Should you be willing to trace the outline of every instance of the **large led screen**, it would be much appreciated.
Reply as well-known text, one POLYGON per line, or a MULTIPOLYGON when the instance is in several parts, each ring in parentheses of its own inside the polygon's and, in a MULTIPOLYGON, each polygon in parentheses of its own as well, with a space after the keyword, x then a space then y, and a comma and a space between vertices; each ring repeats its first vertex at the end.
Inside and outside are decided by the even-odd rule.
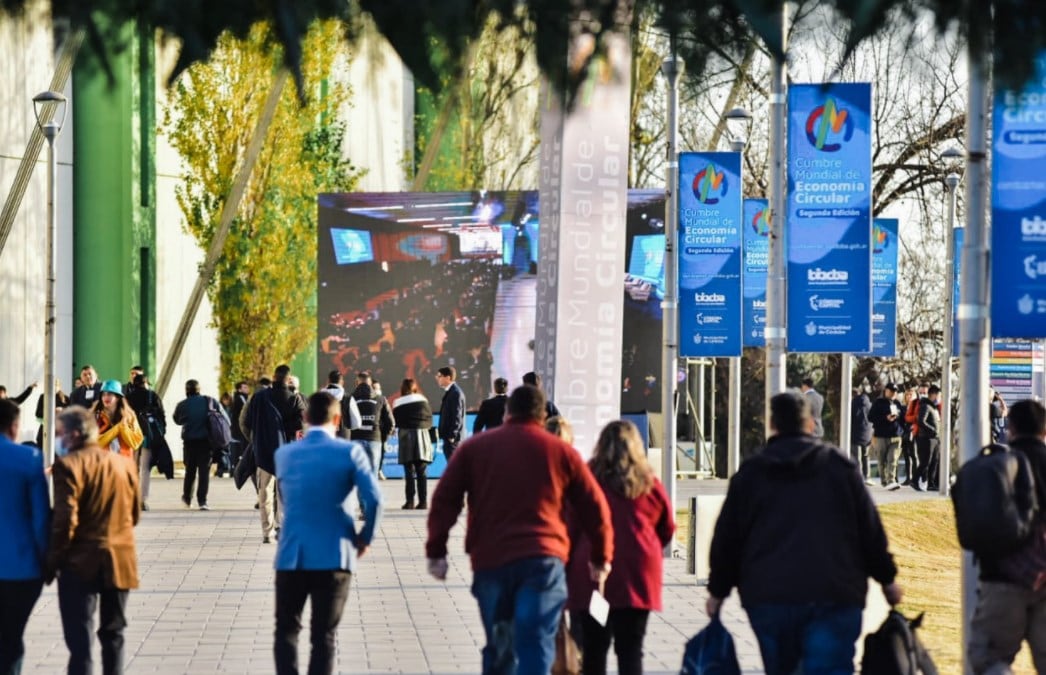
MULTIPOLYGON (((396 394, 403 378, 413 378, 437 410, 441 394, 434 377, 438 367, 454 365, 470 411, 491 394, 493 379, 504 376, 514 388, 524 373, 533 369, 539 216, 537 192, 476 192, 444 193, 367 193, 319 195, 318 366, 321 382, 333 368, 345 374, 349 389, 355 372, 368 369, 390 397, 396 394)), ((622 412, 660 411, 661 302, 663 298, 664 196, 662 191, 631 191, 629 198, 626 258, 631 264, 620 272, 625 299, 621 394, 622 412)))

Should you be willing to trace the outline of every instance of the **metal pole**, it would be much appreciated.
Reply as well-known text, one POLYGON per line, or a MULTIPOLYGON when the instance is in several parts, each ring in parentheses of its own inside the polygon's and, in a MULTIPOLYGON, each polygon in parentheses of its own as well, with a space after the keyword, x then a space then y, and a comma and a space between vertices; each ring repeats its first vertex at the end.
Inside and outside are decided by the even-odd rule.
MULTIPOLYGON (((697 412, 697 420, 699 431, 698 437, 699 449, 699 457, 702 465, 707 464, 708 450, 706 416, 706 397, 707 375, 705 359, 698 360, 698 382, 696 406, 697 412)), ((714 472, 714 467, 710 467, 713 474, 714 472)))
MULTIPOLYGON (((767 280, 767 323, 765 328, 766 346, 765 420, 766 435, 770 436, 770 398, 786 389, 786 216, 786 157, 785 146, 787 66, 783 59, 774 59, 772 63, 770 105, 771 178, 770 189, 771 226, 767 280)), ((788 18, 785 3, 780 2, 780 23, 782 49, 787 50, 787 28, 788 18)))
POLYGON ((55 412, 56 385, 55 378, 55 362, 57 349, 55 292, 56 276, 56 232, 57 228, 56 207, 56 194, 57 172, 54 143, 60 131, 60 125, 52 120, 43 125, 42 131, 48 145, 47 216, 46 245, 46 282, 44 378, 43 431, 42 435, 44 467, 50 467, 54 462, 55 412))
POLYGON ((160 397, 164 395, 173 375, 174 368, 180 357, 191 328, 224 247, 225 242, 245 191, 250 177, 263 146, 271 123, 289 75, 287 69, 281 68, 275 77, 252 135, 242 163, 223 207, 218 226, 213 236, 204 261, 200 268, 197 280, 178 326, 154 389, 160 397))
MULTIPOLYGON (((966 229, 962 254, 962 274, 958 312, 958 328, 961 346, 959 371, 962 388, 960 399, 960 442, 962 463, 971 460, 989 440, 985 411, 988 401, 989 329, 990 314, 988 304, 990 262, 988 248, 988 231, 985 219, 987 204, 986 146, 987 124, 987 51, 978 54, 971 45, 968 52, 969 77, 966 128, 966 139, 968 144, 966 194, 966 229)), ((963 552, 961 570, 964 662, 970 637, 970 622, 976 602, 977 566, 970 552, 963 552)), ((971 665, 965 661, 965 672, 972 673, 971 665)))
POLYGON ((717 438, 716 433, 716 403, 718 399, 717 378, 717 360, 713 358, 710 362, 710 390, 709 421, 708 427, 709 431, 709 440, 711 463, 711 476, 715 477, 717 474, 717 458, 720 446, 716 442, 717 438))
POLYGON ((947 496, 949 492, 952 437, 951 398, 951 381, 953 342, 953 332, 954 254, 954 229, 956 217, 957 188, 961 179, 958 174, 952 173, 945 178, 948 194, 948 200, 946 226, 946 258, 945 277, 943 339, 941 365, 942 417, 942 432, 940 439, 939 491, 942 496, 947 496))
POLYGON ((729 358, 729 381, 730 397, 728 424, 728 450, 727 477, 732 477, 739 467, 741 460, 741 416, 740 412, 741 384, 741 357, 729 358))
POLYGON ((841 380, 840 403, 839 448, 844 450, 847 455, 852 454, 851 440, 852 414, 851 404, 852 400, 853 376, 853 356, 849 354, 841 354, 841 380))
MULTIPOLYGON (((677 189, 679 172, 677 142, 678 136, 678 104, 677 89, 678 79, 682 71, 682 63, 677 60, 673 44, 672 55, 662 63, 661 70, 668 83, 667 106, 667 160, 665 193, 666 197, 664 278, 665 292, 662 305, 663 319, 662 415, 663 419, 662 446, 662 480, 670 505, 674 508, 676 496, 676 436, 674 408, 678 346, 678 292, 676 246, 678 219, 677 189)), ((665 548, 666 557, 671 555, 671 544, 665 548)))

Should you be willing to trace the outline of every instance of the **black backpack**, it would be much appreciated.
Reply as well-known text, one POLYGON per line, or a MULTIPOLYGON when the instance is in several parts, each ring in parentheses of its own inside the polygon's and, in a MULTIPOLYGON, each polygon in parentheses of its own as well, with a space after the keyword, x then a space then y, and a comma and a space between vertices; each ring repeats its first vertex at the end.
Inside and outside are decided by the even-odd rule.
POLYGON ((921 625, 923 614, 912 620, 908 619, 898 611, 892 609, 878 631, 866 635, 860 672, 871 675, 937 675, 937 670, 929 654, 914 632, 921 625))
POLYGON ((979 455, 965 463, 958 472, 951 492, 960 546, 982 557, 998 558, 1017 551, 1030 535, 1038 510, 1033 473, 1025 455, 1000 444, 992 444, 985 447, 979 455))

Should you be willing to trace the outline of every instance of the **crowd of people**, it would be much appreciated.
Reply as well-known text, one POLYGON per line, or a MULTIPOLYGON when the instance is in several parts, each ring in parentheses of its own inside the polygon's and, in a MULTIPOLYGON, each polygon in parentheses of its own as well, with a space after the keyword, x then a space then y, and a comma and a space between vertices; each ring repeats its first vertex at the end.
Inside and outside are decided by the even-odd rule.
POLYGON ((490 390, 493 358, 490 349, 496 295, 499 281, 506 269, 499 260, 463 259, 434 265, 426 261, 395 263, 395 273, 368 272, 362 264, 358 273, 367 280, 339 294, 338 306, 348 308, 327 318, 328 333, 321 339, 321 351, 340 372, 369 371, 376 380, 390 382, 408 378, 415 380, 423 394, 440 364, 446 364, 457 369, 459 386, 470 400, 482 400, 490 390))
MULTIPOLYGON (((428 509, 426 551, 428 573, 446 580, 449 533, 467 506, 465 546, 473 567, 472 587, 487 640, 480 656, 484 673, 549 673, 557 657, 557 635, 580 645, 581 663, 560 663, 568 672, 605 673, 611 645, 621 674, 643 672, 643 644, 650 613, 661 609, 663 550, 675 536, 674 509, 647 458, 636 426, 618 419, 604 425, 587 464, 573 445, 572 427, 542 390, 537 373, 528 373, 510 394, 505 377, 493 381, 493 395, 482 400, 472 436, 465 438, 466 396, 451 365, 435 369, 433 379, 443 393, 437 412, 410 377, 388 401, 370 372, 360 371, 350 392, 335 370, 322 390, 304 397, 288 365, 280 365, 251 392, 245 381, 224 402, 202 394, 198 382, 190 379, 172 417, 183 428, 184 503, 207 511, 207 484, 215 449, 211 427, 220 418, 243 447, 231 450, 230 463, 251 464, 263 544, 275 543, 275 672, 298 672, 298 641, 304 604, 312 602, 310 672, 332 672, 337 628, 355 571, 377 535, 385 507, 378 483, 385 442, 396 432, 406 473, 404 510, 428 509), (430 497, 425 471, 441 442, 448 466, 430 497), (360 508, 354 519, 345 504, 353 493, 360 508)), ((822 440, 821 397, 806 379, 798 390, 775 395, 770 404, 772 436, 733 476, 711 542, 708 611, 714 618, 733 589, 738 588, 768 673, 851 672, 869 576, 879 582, 891 606, 903 597, 885 533, 867 488, 869 452, 878 454, 882 486, 898 490, 897 461, 911 444, 907 477, 914 489, 931 489, 940 428, 939 388, 909 388, 906 405, 892 382, 873 403, 865 391, 854 392, 854 459, 822 440)), ((56 459, 48 468, 33 444, 18 444, 21 414, 15 400, 0 400, 0 527, 17 546, 0 563, 0 610, 5 630, 0 636, 0 672, 18 672, 24 653, 22 633, 43 586, 57 579, 60 615, 72 672, 90 672, 92 633, 100 641, 104 673, 121 673, 128 592, 138 586, 134 528, 147 505, 144 487, 161 451, 155 432, 166 424, 164 409, 141 368, 132 369, 128 384, 100 379, 85 365, 77 387, 57 408, 56 459), (54 481, 54 507, 48 498, 47 475, 54 481)), ((1023 638, 1046 653, 1038 622, 1006 623, 1012 612, 1043 603, 1039 596, 1015 593, 997 563, 986 559, 970 648, 978 673, 1012 660, 1023 638)), ((1009 408, 993 393, 992 407, 1006 416, 1013 445, 1028 456, 1037 475, 1046 459, 1046 409, 1030 400, 1009 408)))

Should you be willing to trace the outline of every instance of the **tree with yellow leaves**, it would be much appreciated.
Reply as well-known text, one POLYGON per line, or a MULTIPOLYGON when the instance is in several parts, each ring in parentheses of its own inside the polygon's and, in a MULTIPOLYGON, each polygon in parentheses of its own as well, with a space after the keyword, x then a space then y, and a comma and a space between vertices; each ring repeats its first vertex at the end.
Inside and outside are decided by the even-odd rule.
MULTIPOLYGON (((346 71, 349 55, 342 36, 345 28, 337 21, 314 22, 303 43, 302 71, 305 99, 301 100, 291 88, 284 91, 208 291, 219 339, 221 359, 220 387, 228 391, 237 379, 257 379, 315 343, 315 306, 310 300, 316 286, 316 196, 319 192, 352 191, 361 173, 341 156, 345 127, 336 115, 352 94, 347 84, 331 75, 346 71)), ((176 198, 189 231, 204 249, 214 236, 221 212, 269 90, 283 60, 268 24, 257 24, 244 40, 223 34, 210 60, 192 65, 170 89, 163 129, 185 164, 176 198)))

